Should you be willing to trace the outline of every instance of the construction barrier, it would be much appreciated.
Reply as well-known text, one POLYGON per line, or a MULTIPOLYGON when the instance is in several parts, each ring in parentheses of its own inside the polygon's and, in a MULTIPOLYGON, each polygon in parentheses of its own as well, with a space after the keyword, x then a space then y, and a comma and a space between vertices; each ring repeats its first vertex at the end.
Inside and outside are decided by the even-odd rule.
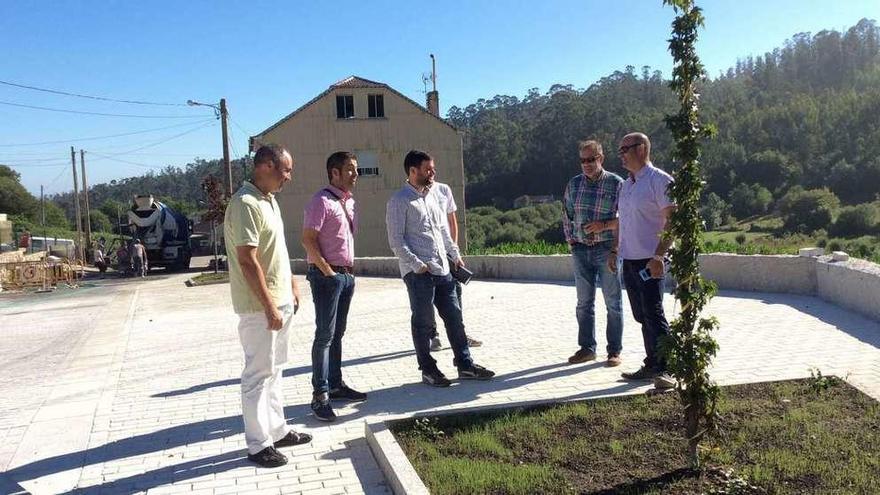
POLYGON ((42 261, 23 261, 0 263, 0 288, 7 290, 41 289, 46 290, 55 289, 60 283, 72 287, 76 287, 78 280, 82 278, 83 266, 80 262, 67 260, 55 261, 42 261))

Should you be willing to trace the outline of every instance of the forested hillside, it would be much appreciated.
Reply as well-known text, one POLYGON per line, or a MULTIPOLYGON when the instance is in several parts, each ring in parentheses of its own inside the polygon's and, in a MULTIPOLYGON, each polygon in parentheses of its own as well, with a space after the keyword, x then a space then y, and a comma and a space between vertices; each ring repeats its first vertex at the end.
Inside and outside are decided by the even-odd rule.
MULTIPOLYGON (((845 32, 800 33, 769 54, 740 60, 724 74, 705 81, 701 106, 707 121, 715 123, 720 133, 706 145, 703 158, 707 174, 708 192, 735 206, 737 216, 761 213, 793 187, 808 189, 827 187, 846 205, 871 201, 880 189, 880 31, 874 21, 865 19, 845 32)), ((598 138, 606 147, 606 168, 623 173, 614 151, 621 135, 638 129, 652 137, 655 164, 672 171, 676 165, 669 162, 670 137, 663 118, 676 106, 663 75, 648 68, 627 67, 582 90, 570 85, 555 85, 544 95, 533 89, 523 98, 499 95, 462 108, 452 107, 449 112, 450 121, 465 132, 464 160, 468 182, 468 204, 507 207, 520 194, 553 194, 559 196, 567 179, 578 172, 576 141, 588 137, 598 138)))

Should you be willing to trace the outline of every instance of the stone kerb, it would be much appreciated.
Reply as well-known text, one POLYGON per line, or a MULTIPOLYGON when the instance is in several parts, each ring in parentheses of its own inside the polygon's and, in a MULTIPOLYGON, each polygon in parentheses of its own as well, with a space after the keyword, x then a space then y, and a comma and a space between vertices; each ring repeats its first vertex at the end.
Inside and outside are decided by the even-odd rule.
POLYGON ((396 495, 430 495, 429 491, 390 430, 387 422, 381 420, 376 422, 365 421, 365 437, 372 453, 390 486, 392 492, 396 495))

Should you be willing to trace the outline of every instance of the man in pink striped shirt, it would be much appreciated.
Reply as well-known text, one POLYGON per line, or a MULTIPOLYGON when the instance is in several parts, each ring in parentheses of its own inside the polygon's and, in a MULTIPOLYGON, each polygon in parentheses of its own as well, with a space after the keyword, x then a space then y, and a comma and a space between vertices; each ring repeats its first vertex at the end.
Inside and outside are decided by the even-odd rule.
POLYGON ((312 349, 312 374, 313 396, 311 408, 316 419, 324 421, 334 421, 336 416, 331 405, 331 400, 366 401, 366 394, 352 389, 343 381, 341 371, 342 339, 346 329, 347 317, 355 286, 355 279, 352 272, 354 260, 354 237, 357 226, 355 202, 351 192, 358 178, 357 159, 352 152, 338 151, 329 156, 326 165, 329 185, 316 193, 305 208, 302 241, 309 262, 307 278, 310 284, 315 310, 316 329, 312 349))

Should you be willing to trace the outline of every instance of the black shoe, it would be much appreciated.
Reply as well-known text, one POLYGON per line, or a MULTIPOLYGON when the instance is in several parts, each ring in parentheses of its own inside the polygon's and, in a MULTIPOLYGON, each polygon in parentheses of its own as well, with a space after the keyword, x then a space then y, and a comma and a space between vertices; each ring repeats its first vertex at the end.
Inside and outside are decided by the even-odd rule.
POLYGON ((311 403, 312 412, 316 419, 327 422, 333 422, 337 417, 333 410, 328 397, 322 400, 315 397, 311 403))
POLYGON ((588 349, 579 349, 577 352, 568 358, 568 364, 578 364, 594 360, 596 359, 596 353, 588 349))
POLYGON ((482 342, 476 339, 467 336, 467 342, 469 347, 479 347, 483 345, 482 342))
POLYGON ((255 463, 264 468, 276 468, 284 465, 288 462, 287 457, 280 453, 272 445, 262 450, 256 454, 248 454, 248 460, 255 463))
POLYGON ((438 370, 431 371, 423 371, 422 376, 422 381, 427 384, 436 387, 448 387, 451 385, 451 381, 445 377, 443 373, 438 370))
POLYGON ((345 400, 355 402, 365 401, 367 398, 367 394, 353 389, 343 383, 340 387, 330 390, 329 395, 329 400, 345 400))
POLYGON ((442 343, 438 337, 435 337, 430 340, 430 352, 434 352, 439 351, 442 349, 442 343))
POLYGON ((634 372, 625 372, 620 375, 625 379, 630 380, 648 380, 653 379, 661 373, 653 369, 642 366, 640 369, 634 372))
POLYGON ((312 435, 305 433, 301 433, 291 430, 286 436, 273 443, 276 449, 286 447, 299 445, 308 443, 312 441, 312 435))
POLYGON ((477 364, 473 364, 469 367, 458 369, 458 378, 462 380, 489 380, 494 377, 495 373, 477 364))

